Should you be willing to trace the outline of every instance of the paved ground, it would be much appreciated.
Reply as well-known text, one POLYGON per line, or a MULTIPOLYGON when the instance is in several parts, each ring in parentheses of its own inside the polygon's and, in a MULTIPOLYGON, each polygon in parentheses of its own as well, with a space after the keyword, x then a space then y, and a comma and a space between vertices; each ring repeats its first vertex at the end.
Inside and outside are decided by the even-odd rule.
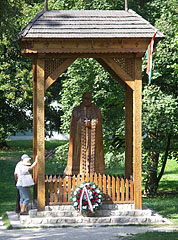
POLYGON ((19 229, 7 230, 3 225, 2 219, 0 217, 0 240, 12 240, 16 239, 21 240, 57 240, 57 239, 64 240, 76 240, 80 239, 89 240, 121 240, 123 236, 126 236, 140 232, 155 231, 170 231, 177 230, 178 232, 178 225, 177 227, 171 226, 135 226, 129 226, 107 227, 96 227, 92 228, 88 227, 76 228, 34 228, 19 229))
POLYGON ((126 236, 140 232, 155 231, 169 231, 173 229, 166 227, 162 228, 154 227, 142 227, 128 226, 126 227, 108 227, 102 228, 104 227, 94 228, 49 228, 43 229, 45 228, 37 229, 22 229, 10 230, 0 229, 0 239, 5 240, 11 240, 15 239, 22 240, 29 240, 33 239, 44 240, 55 240, 59 239, 66 240, 76 240, 80 239, 89 240, 115 240, 122 239, 123 236, 126 236))

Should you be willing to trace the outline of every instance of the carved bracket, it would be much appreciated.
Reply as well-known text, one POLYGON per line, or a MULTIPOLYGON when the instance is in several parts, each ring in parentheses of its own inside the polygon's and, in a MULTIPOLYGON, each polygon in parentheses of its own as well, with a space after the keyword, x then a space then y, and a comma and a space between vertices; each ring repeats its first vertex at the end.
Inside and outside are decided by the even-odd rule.
POLYGON ((45 90, 52 85, 63 72, 74 62, 76 58, 61 58, 61 59, 49 60, 45 60, 45 90))
MULTIPOLYGON (((134 90, 134 77, 132 77, 127 73, 125 69, 126 69, 126 62, 124 63, 125 62, 114 58, 102 58, 102 60, 106 63, 104 64, 108 65, 110 69, 112 69, 113 72, 126 84, 133 90, 134 90)), ((134 70, 132 72, 134 76, 134 70)), ((134 64, 134 59, 133 58, 133 62, 134 64)), ((133 66, 134 69, 134 65, 133 66)))
POLYGON ((122 69, 123 70, 133 79, 134 79, 134 59, 132 58, 114 58, 114 60, 122 69))

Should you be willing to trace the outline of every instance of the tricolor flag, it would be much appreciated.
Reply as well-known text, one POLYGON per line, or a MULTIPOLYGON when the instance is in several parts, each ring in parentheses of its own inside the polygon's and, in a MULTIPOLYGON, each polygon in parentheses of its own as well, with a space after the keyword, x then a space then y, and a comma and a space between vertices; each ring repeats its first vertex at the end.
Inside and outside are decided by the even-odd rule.
POLYGON ((148 44, 148 48, 146 53, 146 57, 148 61, 147 62, 147 66, 146 73, 148 74, 149 78, 149 84, 151 84, 152 70, 152 56, 154 41, 154 39, 156 35, 156 33, 154 33, 154 34, 149 45, 148 44))

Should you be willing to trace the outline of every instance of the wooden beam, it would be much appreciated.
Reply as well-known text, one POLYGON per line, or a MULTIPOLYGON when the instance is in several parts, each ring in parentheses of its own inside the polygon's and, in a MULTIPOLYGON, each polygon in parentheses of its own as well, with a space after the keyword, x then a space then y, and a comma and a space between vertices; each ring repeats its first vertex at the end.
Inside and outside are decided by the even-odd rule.
POLYGON ((52 38, 54 39, 24 39, 21 41, 21 45, 22 53, 69 53, 67 54, 74 53, 137 53, 141 52, 143 53, 145 52, 150 41, 150 39, 139 39, 115 38, 91 39, 58 39, 52 38))
MULTIPOLYGON (((84 53, 80 52, 82 53, 41 53, 43 54, 38 53, 36 54, 32 53, 24 54, 25 57, 33 58, 36 57, 44 59, 51 59, 68 58, 99 58, 106 57, 106 53, 84 53)), ((135 57, 135 53, 107 53, 107 57, 114 58, 133 58, 135 57)), ((138 54, 138 57, 140 57, 143 55, 138 54)), ((136 55, 137 57, 137 54, 136 55)))
POLYGON ((133 90, 134 90, 134 82, 132 78, 118 65, 120 64, 118 64, 113 60, 115 59, 109 58, 102 58, 103 61, 118 75, 122 81, 126 84, 133 90))
POLYGON ((45 90, 47 90, 47 88, 51 86, 64 71, 66 71, 66 69, 77 59, 75 58, 69 58, 65 60, 56 70, 52 72, 50 76, 48 76, 48 77, 45 81, 45 90))
POLYGON ((37 102, 37 145, 38 165, 38 173, 37 186, 37 190, 38 210, 44 210, 45 208, 45 134, 44 115, 44 69, 45 65, 43 59, 37 59, 37 98, 36 96, 37 102))
MULTIPOLYGON (((35 158, 37 154, 37 62, 36 58, 33 58, 33 161, 35 161, 35 158)), ((33 200, 37 200, 37 167, 36 167, 34 168, 33 169, 33 179, 35 183, 34 187, 33 188, 33 200)))
MULTIPOLYGON (((34 162, 37 152, 37 61, 35 57, 33 60, 33 160, 34 162)), ((33 178, 36 184, 37 173, 37 169, 35 167, 33 170, 33 178)))
POLYGON ((133 167, 134 187, 134 196, 135 208, 137 209, 141 209, 142 207, 142 162, 141 158, 142 148, 142 126, 141 122, 142 106, 142 59, 140 58, 135 58, 135 89, 133 93, 133 167))
POLYGON ((110 67, 111 66, 106 65, 108 64, 106 63, 100 58, 96 58, 96 59, 103 67, 103 68, 109 72, 113 78, 117 80, 121 86, 125 88, 126 86, 126 85, 120 78, 110 67))
POLYGON ((133 176, 133 90, 127 86, 126 85, 125 100, 125 177, 128 178, 131 176, 133 176))

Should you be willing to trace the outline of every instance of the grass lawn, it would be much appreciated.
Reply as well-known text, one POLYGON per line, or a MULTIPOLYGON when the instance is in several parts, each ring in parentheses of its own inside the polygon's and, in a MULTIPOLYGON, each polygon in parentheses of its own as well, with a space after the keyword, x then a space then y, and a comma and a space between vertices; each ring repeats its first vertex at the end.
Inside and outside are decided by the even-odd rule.
POLYGON ((158 192, 158 196, 149 198, 147 197, 143 197, 143 204, 154 210, 165 217, 171 220, 174 224, 178 225, 178 209, 177 205, 178 201, 178 163, 175 161, 171 160, 167 162, 167 163, 164 174, 159 185, 158 192))
POLYGON ((160 232, 154 231, 156 232, 152 232, 140 233, 136 234, 129 237, 128 236, 126 237, 120 238, 123 240, 151 240, 149 239, 154 240, 169 240, 167 239, 174 240, 178 240, 178 232, 160 232))
MULTIPOLYGON (((22 154, 26 153, 32 156, 32 148, 33 142, 29 140, 30 141, 9 141, 8 143, 11 148, 7 151, 0 151, 0 167, 1 171, 0 176, 0 216, 4 215, 6 211, 11 211, 15 210, 16 198, 16 188, 14 182, 14 169, 22 154)), ((160 183, 159 190, 159 196, 152 198, 147 198, 143 197, 143 204, 145 204, 150 208, 151 208, 170 220, 176 225, 178 225, 178 206, 177 208, 178 200, 178 164, 174 161, 168 161, 165 171, 164 175, 160 183)), ((56 166, 47 161, 46 164, 46 173, 52 174, 62 174, 63 170, 61 167, 60 172, 56 166)), ((107 169, 107 174, 118 174, 118 172, 121 176, 124 172, 123 164, 113 169, 107 169)), ((51 150, 63 142, 59 141, 46 141, 46 149, 51 150)), ((170 237, 170 239, 178 239, 178 238, 170 237)), ((140 239, 149 239, 147 238, 137 238, 140 239)), ((157 239, 166 239, 164 238, 154 238, 157 239)))

